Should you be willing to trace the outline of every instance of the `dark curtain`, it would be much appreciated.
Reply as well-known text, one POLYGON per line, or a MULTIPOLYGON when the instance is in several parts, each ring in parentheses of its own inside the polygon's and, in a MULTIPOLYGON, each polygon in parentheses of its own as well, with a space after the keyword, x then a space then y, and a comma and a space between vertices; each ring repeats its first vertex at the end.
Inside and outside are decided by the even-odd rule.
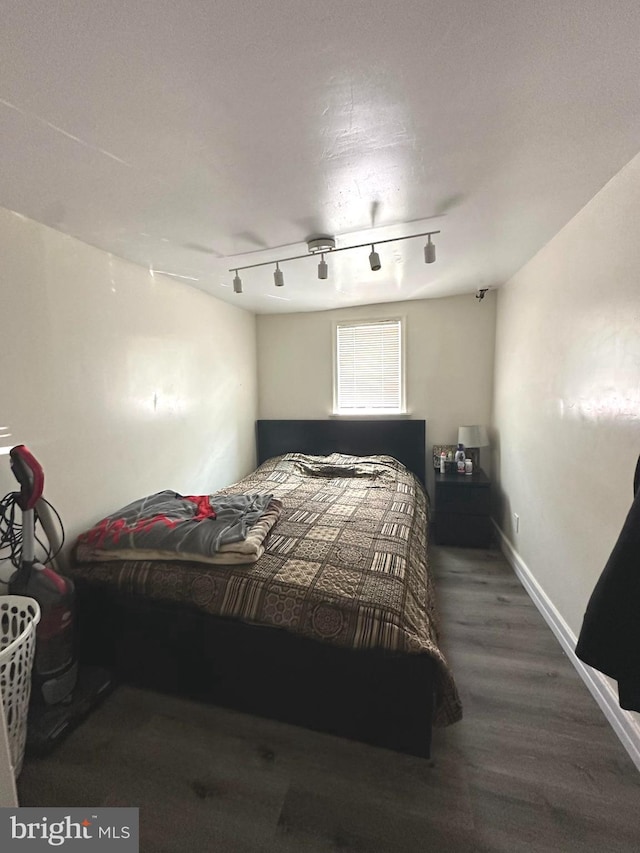
POLYGON ((634 499, 615 546, 593 591, 586 610, 575 653, 581 660, 618 681, 619 704, 622 708, 640 712, 640 461, 639 457, 634 478, 634 499))

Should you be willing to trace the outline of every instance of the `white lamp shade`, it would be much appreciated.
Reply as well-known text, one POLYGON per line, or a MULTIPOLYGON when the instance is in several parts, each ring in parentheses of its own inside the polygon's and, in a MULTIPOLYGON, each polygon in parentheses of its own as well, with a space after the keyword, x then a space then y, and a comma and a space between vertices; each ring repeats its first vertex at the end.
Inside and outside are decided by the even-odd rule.
POLYGON ((458 443, 460 443, 465 447, 476 448, 488 446, 489 442, 486 427, 482 425, 467 425, 465 426, 460 426, 458 432, 458 443))

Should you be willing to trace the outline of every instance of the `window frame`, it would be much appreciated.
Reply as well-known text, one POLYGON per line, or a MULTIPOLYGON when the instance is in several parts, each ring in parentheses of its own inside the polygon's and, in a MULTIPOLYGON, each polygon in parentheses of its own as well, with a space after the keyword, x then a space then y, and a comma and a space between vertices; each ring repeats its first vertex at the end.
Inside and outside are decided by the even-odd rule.
POLYGON ((393 315, 379 318, 366 318, 350 320, 334 320, 332 331, 332 352, 333 368, 332 372, 333 386, 333 395, 332 416, 343 418, 378 418, 382 419, 389 418, 406 417, 408 414, 406 400, 406 336, 406 317, 402 315, 393 315), (360 410, 338 409, 338 329, 343 326, 352 327, 383 324, 385 323, 397 323, 399 328, 400 393, 399 409, 390 410, 378 409, 360 410))

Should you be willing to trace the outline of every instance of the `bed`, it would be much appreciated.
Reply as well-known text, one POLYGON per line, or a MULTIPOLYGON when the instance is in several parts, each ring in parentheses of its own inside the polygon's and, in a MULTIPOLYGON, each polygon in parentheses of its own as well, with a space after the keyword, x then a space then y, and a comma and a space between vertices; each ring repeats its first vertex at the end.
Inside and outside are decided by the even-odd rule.
POLYGON ((78 547, 72 572, 79 594, 80 649, 83 661, 111 666, 124 681, 187 695, 234 708, 428 758, 432 723, 448 724, 460 718, 461 710, 453 679, 439 647, 437 617, 427 563, 427 500, 423 487, 425 467, 425 421, 257 421, 257 471, 217 494, 271 492, 282 505, 282 514, 266 537, 264 553, 250 564, 215 565, 155 558, 107 558, 86 547, 78 547))

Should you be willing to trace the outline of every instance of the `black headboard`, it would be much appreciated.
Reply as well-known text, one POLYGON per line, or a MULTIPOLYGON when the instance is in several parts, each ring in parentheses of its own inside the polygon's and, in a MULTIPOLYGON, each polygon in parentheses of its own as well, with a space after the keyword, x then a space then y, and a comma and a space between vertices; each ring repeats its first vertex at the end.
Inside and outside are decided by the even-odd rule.
POLYGON ((335 452, 357 455, 387 454, 396 458, 418 477, 421 483, 425 484, 425 421, 408 419, 386 420, 350 420, 329 419, 325 420, 257 420, 257 447, 258 465, 270 458, 288 452, 298 452, 316 455, 326 455, 335 452))

